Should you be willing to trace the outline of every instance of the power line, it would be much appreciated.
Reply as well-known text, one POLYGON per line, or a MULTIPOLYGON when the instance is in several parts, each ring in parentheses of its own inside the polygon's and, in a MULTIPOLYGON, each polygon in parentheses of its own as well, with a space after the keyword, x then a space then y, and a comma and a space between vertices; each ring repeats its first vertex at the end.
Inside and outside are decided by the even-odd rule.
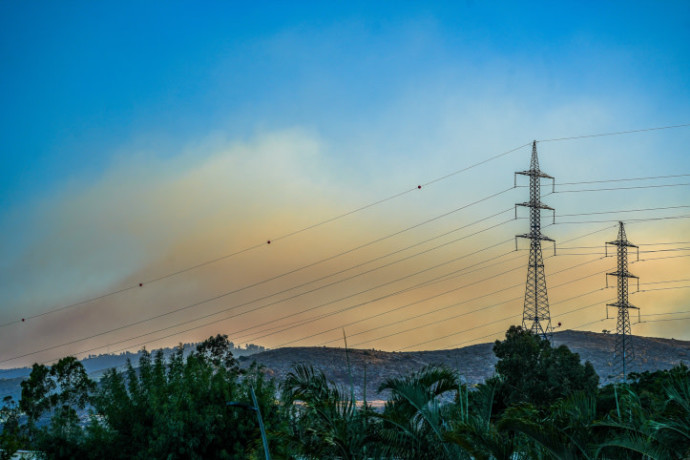
MULTIPOLYGON (((450 173, 431 180, 416 187, 410 188, 364 205, 347 212, 326 219, 274 238, 272 241, 278 241, 343 218, 358 212, 386 202, 420 189, 424 186, 431 185, 472 169, 512 153, 530 145, 529 142, 518 147, 511 149, 450 173)), ((46 315, 69 309, 124 292, 153 283, 221 261, 264 246, 266 243, 262 242, 228 254, 209 260, 132 285, 110 291, 100 295, 52 309, 41 313, 25 317, 24 320, 37 318, 46 315)), ((611 136, 679 128, 690 126, 689 124, 681 124, 658 127, 624 131, 601 133, 557 138, 543 139, 538 142, 550 142, 607 136, 611 136)), ((645 178, 621 179, 611 180, 642 180, 654 178, 684 177, 689 175, 668 175, 645 178)), ((0 328, 13 324, 17 324, 21 320, 16 320, 1 324, 0 328)), ((270 239, 266 242, 271 244, 270 239)))
MULTIPOLYGON (((321 226, 408 194, 433 184, 470 170, 519 150, 531 144, 527 143, 518 147, 511 149, 445 175, 436 178, 419 185, 364 205, 352 210, 301 228, 297 230, 269 239, 265 242, 255 244, 234 252, 209 260, 132 285, 111 291, 101 295, 69 304, 34 315, 23 318, 31 319, 72 308, 141 287, 145 284, 151 284, 230 258, 265 246, 273 242, 282 240, 321 226)), ((0 328, 21 322, 20 320, 0 324, 0 328)))
MULTIPOLYGON (((362 334, 384 327, 389 327, 414 319, 458 306, 511 289, 522 286, 524 283, 518 283, 486 294, 438 308, 421 314, 392 322, 387 324, 349 335, 350 338, 362 334)), ((489 306, 483 307, 451 317, 445 318, 441 321, 452 319, 472 313, 502 305, 508 302, 520 300, 523 297, 515 297, 489 306)), ((399 307, 380 314, 348 323, 339 327, 346 327, 352 325, 398 310, 399 307)), ((567 271, 602 259, 594 259, 589 261, 572 266, 554 273, 553 275, 567 271)), ((402 333, 398 332, 387 336, 377 338, 356 344, 357 345, 377 340, 402 333)), ((574 280, 564 284, 576 282, 595 275, 588 275, 585 277, 574 280)), ((425 326, 415 326, 415 328, 404 331, 416 330, 425 326)), ((331 340, 318 345, 325 345, 337 340, 331 340)), ((319 335, 322 333, 331 332, 334 328, 314 335, 319 335)), ((294 341, 300 341, 313 336, 304 337, 294 341)), ((280 344, 278 348, 283 346, 286 344, 280 344)), ((563 302, 564 301, 560 301, 556 304, 563 302)), ((565 284, 555 286, 558 287, 565 284)))
MULTIPOLYGON (((187 329, 182 331, 178 331, 174 333, 155 339, 157 341, 165 339, 179 334, 187 332, 216 323, 219 321, 224 321, 235 317, 233 316, 222 318, 211 323, 207 323, 187 329)), ((181 325, 190 323, 206 317, 214 316, 222 311, 217 313, 211 314, 204 317, 200 318, 190 321, 186 321, 180 324, 178 324, 151 332, 135 337, 124 340, 116 343, 123 343, 132 340, 164 330, 168 330, 172 328, 177 327, 181 325)), ((609 229, 612 226, 607 226, 602 228, 595 230, 565 241, 563 242, 570 242, 589 236, 596 234, 609 229)), ((238 331, 234 331, 233 334, 255 328, 261 325, 255 326, 238 331)), ((92 349, 80 352, 78 353, 82 353, 95 350, 104 347, 100 346, 92 349)), ((138 346, 142 345, 148 342, 143 342, 135 346, 138 346)), ((127 349, 132 347, 129 346, 122 349, 122 350, 127 349)), ((277 321, 285 318, 281 318, 275 321, 277 321)), ((463 271, 464 270, 459 270, 455 272, 463 271)), ((439 277, 442 278, 438 281, 441 281, 443 277, 439 277)), ((109 344, 110 347, 114 344, 109 344)), ((511 239, 505 241, 511 241, 511 239)))
MULTIPOLYGON (((86 337, 66 342, 56 346, 35 351, 0 361, 2 363, 50 350, 54 348, 58 348, 98 337, 113 332, 156 319, 199 305, 209 300, 201 301, 162 314, 105 331, 86 337)), ((453 262, 468 256, 464 255, 405 276, 353 294, 311 308, 305 311, 308 311, 364 293, 377 289, 380 287, 397 282, 453 262)), ((267 307, 304 294, 304 292, 295 296, 277 301, 243 312, 233 315, 227 319, 254 312, 267 307)), ((472 236, 512 221, 511 219, 467 236, 472 236)), ((207 316, 213 316, 232 309, 237 308, 237 306, 233 306, 226 309, 207 316)), ((220 296, 216 296, 213 300, 228 295, 227 293, 220 296)), ((185 323, 196 321, 202 317, 185 323)))
POLYGON ((632 130, 602 133, 573 136, 538 140, 537 142, 551 142, 575 140, 580 139, 622 135, 662 130, 689 127, 690 123, 685 124, 673 125, 658 127, 632 130))
MULTIPOLYGON (((665 220, 670 220, 685 219, 690 218, 690 215, 676 215, 674 216, 670 216, 650 218, 636 218, 626 219, 625 223, 633 223, 654 221, 665 220)), ((608 220, 598 220, 576 221, 557 221, 555 225, 583 224, 600 223, 605 223, 618 221, 614 219, 610 219, 608 220)))
MULTIPOLYGON (((474 328, 469 328, 471 329, 456 332, 443 336, 432 339, 412 345, 400 348, 398 351, 406 350, 407 349, 412 348, 439 340, 441 340, 458 334, 472 329, 474 328)), ((566 284, 570 284, 573 282, 580 281, 583 279, 601 274, 603 271, 591 274, 577 280, 567 282, 560 285, 554 286, 554 288, 559 287, 566 284)), ((522 315, 513 315, 508 318, 518 317, 522 315)), ((581 297, 588 294, 584 294, 579 296, 581 297)), ((496 322, 492 322, 487 324, 492 324, 496 322)), ((600 305, 600 302, 595 303, 600 305)))
POLYGON ((609 211, 593 212, 583 213, 561 214, 557 217, 571 217, 587 215, 615 214, 619 213, 642 212, 647 211, 666 210, 671 209, 690 208, 690 205, 680 205, 676 206, 668 206, 664 207, 644 208, 633 209, 617 210, 609 211))
POLYGON ((585 181, 571 182, 557 183, 557 185, 569 185, 590 184, 599 183, 620 182, 629 181, 652 180, 685 177, 690 177, 690 174, 677 174, 673 175, 651 176, 629 178, 609 179, 601 180, 585 181))
MULTIPOLYGON (((346 309, 351 309, 366 305, 366 304, 380 300, 415 288, 425 286, 432 284, 445 277, 449 275, 445 274, 435 279, 429 280, 412 287, 405 290, 395 292, 391 294, 386 295, 377 299, 367 301, 347 307, 346 309)), ((153 342, 165 339, 183 333, 213 324, 220 322, 225 321, 234 317, 235 316, 230 316, 208 323, 197 326, 181 331, 176 332, 162 337, 156 338, 153 342)), ((233 332, 228 335, 234 335, 234 334, 256 328, 268 324, 272 322, 279 321, 283 319, 303 313, 308 312, 306 311, 302 311, 273 320, 233 332)), ((122 348, 121 350, 129 349, 133 346, 139 346, 143 345, 147 343, 151 343, 151 341, 146 341, 140 343, 136 345, 132 345, 122 348)), ((338 299, 332 302, 328 302, 324 304, 318 305, 309 309, 310 310, 318 308, 343 299, 338 299)), ((140 337, 135 337, 116 343, 121 343, 138 338, 140 337)), ((323 314, 316 319, 320 319, 330 314, 323 314)), ((499 256, 500 257, 510 254, 510 252, 499 256)), ((143 336, 150 335, 151 333, 141 335, 143 336)), ((102 348, 104 346, 101 346, 94 349, 102 348)), ((85 352, 94 350, 93 349, 84 351, 85 352)), ((161 331, 155 331, 152 333, 159 332, 161 331)), ((463 270, 457 270, 458 272, 463 270)), ((443 294, 437 295, 439 296, 443 294)))
POLYGON ((686 317, 684 318, 678 318, 662 319, 652 320, 642 321, 645 323, 660 322, 675 321, 679 321, 690 320, 690 317, 686 317))
MULTIPOLYGON (((474 298, 467 301, 454 304, 434 310, 430 312, 425 313, 393 322, 381 327, 388 327, 417 318, 423 316, 443 310, 452 307, 457 306, 470 301, 476 300, 477 298, 474 298)), ((453 317, 445 318, 443 321, 468 314, 473 312, 492 307, 504 304, 507 302, 518 299, 518 298, 514 299, 510 299, 491 306, 481 308, 468 313, 464 313, 453 317)), ((593 232, 588 233, 565 241, 566 242, 571 242, 576 240, 590 235, 596 233, 609 229, 611 227, 604 227, 603 229, 599 229, 593 232)), ((592 275, 588 275, 565 283, 561 283, 553 288, 557 288, 570 283, 580 281, 584 279, 604 272, 598 272, 592 275)), ((553 273, 553 275, 599 260, 603 260, 601 258, 585 262, 553 273)), ((397 333, 390 334, 386 336, 377 338, 356 344, 354 345, 359 345, 377 340, 401 333, 401 332, 396 332, 397 333)), ((362 333, 370 332, 374 330, 379 328, 375 328, 360 332, 355 334, 351 334, 350 337, 358 335, 362 333)), ((406 332, 413 330, 417 330, 421 327, 426 327, 427 325, 423 326, 419 326, 402 332, 406 332)), ((579 295, 581 296, 588 295, 592 293, 600 291, 602 289, 598 289, 585 294, 579 295)), ((346 326, 355 324, 363 320, 359 320, 343 325, 346 326)), ((325 345, 334 341, 334 340, 324 342, 319 345, 325 345)), ((566 299, 562 301, 557 302, 557 304, 573 299, 570 299, 566 299)), ((438 323, 438 321, 428 324, 429 325, 438 323)), ((372 319, 370 318, 372 317, 364 319, 365 320, 372 319)), ((505 290, 505 289, 497 291, 499 292, 505 290)), ((324 331, 325 332, 329 332, 332 330, 324 331)), ((382 316, 380 314, 374 316, 382 316)), ((296 341, 306 339, 303 338, 296 341)), ((480 298, 486 296, 480 296, 480 298)), ((515 285, 515 287, 520 285, 515 285)), ((312 337, 309 336, 305 338, 312 337)), ((576 296, 576 298, 580 296, 576 296)))
MULTIPOLYGON (((332 312, 325 314, 318 318, 306 320, 299 325, 305 325, 320 319, 347 311, 385 299, 420 287, 424 287, 428 285, 428 281, 424 283, 421 283, 408 288, 367 301, 332 312)), ((416 301, 419 303, 439 297, 457 291, 466 287, 490 280, 509 272, 514 271, 520 267, 516 267, 488 278, 463 285, 426 298, 421 301, 416 301)), ((284 316, 276 321, 290 317, 313 310, 315 308, 311 308, 301 312, 284 316)), ((255 338, 254 340, 285 331, 292 328, 287 328, 276 332, 255 338)), ((440 278, 445 278, 448 274, 443 274, 440 278)), ((489 267, 481 267, 485 269, 489 267)))
MULTIPOLYGON (((661 260, 672 259, 690 257, 690 253, 685 255, 660 257, 648 259, 640 259, 637 263, 642 262, 654 261, 661 260)), ((636 263, 637 262, 630 262, 632 263, 636 263)))
MULTIPOLYGON (((653 316, 659 316, 670 315, 681 314, 690 313, 690 310, 685 310, 683 311, 670 312, 660 313, 656 313, 640 315, 640 316, 644 317, 653 316)), ((648 321, 644 321, 642 322, 646 322, 648 321)))
MULTIPOLYGON (((223 296, 240 292, 284 277, 354 252, 392 238, 409 231, 438 220, 458 212, 496 197, 513 189, 511 187, 479 199, 403 229, 383 236, 360 245, 330 256, 260 281, 225 293, 223 296)), ((133 288, 134 287, 128 287, 87 300, 67 305, 62 307, 38 314, 24 317, 24 319, 33 319, 79 306, 95 300, 99 300, 115 294, 120 293, 133 288)), ((219 261, 230 256, 224 256, 199 265, 158 278, 153 281, 159 281, 193 269, 219 261)), ((19 320, 15 320, 0 325, 0 328, 13 324, 23 322, 19 320)), ((206 301, 217 300, 217 298, 212 298, 206 301)))
POLYGON ((669 290, 682 289, 690 288, 690 285, 686 285, 682 286, 668 287, 663 288, 643 289, 637 291, 637 293, 641 293, 655 291, 669 290))
POLYGON ((686 278, 682 279, 668 280, 664 280, 649 282, 645 282, 644 285, 657 284, 663 284, 670 283, 683 282, 690 281, 690 278, 686 278))
MULTIPOLYGON (((477 309, 451 316, 442 318, 423 325, 418 325, 401 331, 397 331, 384 336, 380 336, 373 339, 368 340, 353 344, 352 346, 358 346, 387 338, 404 333, 418 330, 423 328, 441 323, 477 312, 482 311, 504 305, 508 302, 520 300, 523 297, 519 296, 498 303, 478 308, 477 309)), ((575 296, 552 304, 553 305, 559 304, 597 292, 599 292, 603 289, 598 289, 587 293, 575 296)), ((431 313, 425 313, 399 321, 401 322, 408 321, 431 313)), ((574 282, 581 281, 582 278, 560 285, 570 284, 574 282)), ((599 272, 584 278, 592 276, 600 274, 604 272, 599 272)), ((519 284, 514 287, 518 287, 522 284, 519 284)), ((371 329, 366 332, 368 332, 375 329, 371 329)), ((389 325, 383 326, 388 328, 389 325)), ((466 303, 467 302, 463 302, 459 304, 466 303)))
MULTIPOLYGON (((606 253, 605 251, 587 252, 581 253, 583 252, 577 253, 567 253, 561 252, 564 250, 575 249, 577 248, 559 248, 558 255, 562 256, 565 255, 575 255, 579 256, 584 255, 605 255, 606 253)), ((670 252, 674 252, 685 251, 690 250, 690 247, 682 247, 678 248, 674 248, 653 250, 649 250, 639 251, 640 254, 649 253, 670 252)))
MULTIPOLYGON (((446 293, 455 291, 463 288, 466 287, 486 281, 490 280, 498 276, 520 269, 520 266, 514 268, 498 274, 499 275, 494 275, 484 279, 467 284, 458 288, 455 288, 442 294, 443 295, 446 293)), ((331 316, 332 316, 332 314, 342 313, 340 312, 352 309, 349 307, 342 310, 327 314, 321 316, 314 319, 304 321, 299 325, 303 325, 324 318, 322 317, 331 316)), ((438 297, 439 296, 433 296, 431 297, 414 303, 411 305, 418 303, 438 297)), ((560 270, 558 271, 553 273, 553 275, 557 274, 561 272, 566 271, 571 268, 560 270)), ((262 324, 267 324, 273 322, 286 318, 287 317, 284 317, 279 319, 271 321, 262 324)), ((260 339, 258 338, 263 338, 269 335, 273 335, 273 332, 272 334, 268 334, 264 336, 258 337, 256 337, 252 340, 260 339)), ((592 261, 588 262, 587 262, 579 264, 574 267, 570 267, 574 268, 591 262, 592 261)), ((282 332, 291 328, 292 327, 289 327, 276 332, 277 333, 282 332)), ((491 266, 486 266, 481 268, 480 269, 490 268, 489 267, 491 266)), ((292 315, 288 315, 288 317, 291 316, 295 316, 294 314, 292 315)), ((361 305, 357 305, 356 307, 363 306, 361 305)), ((283 346, 287 344, 283 344, 279 346, 283 346)), ((516 258, 512 259, 510 260, 516 260, 516 258)), ((468 273, 464 273, 463 276, 467 274, 468 273)), ((486 295, 482 296, 479 297, 485 297, 486 295)), ((492 266, 494 265, 498 265, 496 264, 492 264, 492 266)), ((342 327, 344 326, 340 326, 338 329, 342 327)), ((501 290, 497 292, 504 291, 502 290, 501 290)), ((381 299, 377 299, 375 301, 379 300, 381 299)), ((477 299, 473 299, 471 300, 475 300, 477 299)), ((287 343, 291 343, 293 342, 289 342, 287 343)), ((498 256, 501 257, 503 256, 498 256)), ((550 256, 553 257, 555 256, 550 256)))
MULTIPOLYGON (((238 251, 215 258, 201 263, 129 286, 33 315, 25 316, 24 320, 34 319, 80 306, 137 288, 170 278, 175 276, 207 266, 266 245, 264 242, 238 251)), ((395 233, 370 242, 362 246, 353 248, 349 251, 332 256, 335 258, 363 248, 426 224, 509 191, 513 188, 509 188, 474 202, 408 228, 404 229, 399 233, 395 233)), ((414 188, 377 201, 340 215, 303 228, 268 241, 275 242, 355 213, 418 189, 414 188)), ((571 185, 595 183, 642 180, 690 176, 690 174, 680 174, 678 175, 655 176, 594 181, 587 181, 564 183, 559 185, 571 185)), ((503 153, 468 167, 433 180, 421 185, 426 186, 473 168, 482 164, 520 149, 530 144, 526 144, 520 147, 503 153)), ((662 185, 588 190, 571 190, 550 192, 549 194, 556 193, 565 193, 587 191, 608 191, 634 188, 667 187, 690 184, 660 184, 662 185)), ((592 214, 602 214, 620 212, 634 212, 639 210, 623 210, 606 212, 560 215, 563 217, 592 214)), ((18 319, 0 324, 0 328, 24 322, 18 319)), ((260 282, 262 284, 295 272, 287 272, 260 282)), ((641 209, 638 211, 668 209, 674 207, 656 208, 641 209)), ((315 265, 333 259, 326 259, 314 262, 315 265)), ((256 285, 250 285, 239 289, 248 289, 256 285)), ((314 265, 299 267, 298 271, 314 265)))
POLYGON ((600 188, 590 189, 568 190, 558 190, 551 192, 556 194, 563 193, 571 193, 590 192, 611 191, 626 190, 641 189, 662 188, 669 187, 686 186, 690 185, 690 183, 678 183, 674 184, 662 184, 652 185, 638 186, 620 187, 600 188))
MULTIPOLYGON (((644 243, 639 243, 638 246, 658 246, 662 245, 681 244, 690 244, 690 241, 681 241, 677 242, 666 242, 644 243)), ((559 246, 559 249, 563 250, 578 249, 597 249, 602 247, 600 244, 595 246, 573 246, 567 247, 559 246)))

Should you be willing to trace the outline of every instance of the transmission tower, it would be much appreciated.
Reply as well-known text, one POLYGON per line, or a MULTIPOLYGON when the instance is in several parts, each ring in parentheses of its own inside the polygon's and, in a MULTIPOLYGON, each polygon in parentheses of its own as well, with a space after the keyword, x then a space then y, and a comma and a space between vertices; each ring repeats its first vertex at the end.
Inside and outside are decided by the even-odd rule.
POLYGON ((517 181, 517 175, 530 176, 530 202, 516 203, 516 218, 517 216, 517 206, 530 207, 530 233, 515 236, 517 248, 517 238, 525 238, 530 240, 530 250, 525 293, 522 325, 523 329, 531 331, 545 339, 550 339, 552 331, 542 251, 541 241, 555 241, 541 234, 541 209, 553 210, 555 219, 555 210, 541 202, 540 187, 542 178, 552 179, 555 188, 554 178, 542 172, 539 167, 536 144, 535 140, 532 145, 531 161, 529 170, 515 173, 515 185, 517 181))
MULTIPOLYGON (((617 270, 606 274, 608 288, 608 276, 617 276, 617 302, 607 304, 607 319, 609 306, 618 307, 617 320, 617 331, 615 340, 614 363, 614 375, 621 377, 624 382, 634 357, 634 351, 629 314, 629 309, 637 309, 639 317, 639 308, 630 304, 628 300, 629 278, 637 279, 639 291, 639 278, 628 271, 628 248, 637 248, 639 261, 639 247, 631 243, 627 239, 623 222, 620 222, 617 240, 606 243, 605 248, 609 245, 617 246, 617 270)), ((604 255, 608 256, 607 249, 604 255)))

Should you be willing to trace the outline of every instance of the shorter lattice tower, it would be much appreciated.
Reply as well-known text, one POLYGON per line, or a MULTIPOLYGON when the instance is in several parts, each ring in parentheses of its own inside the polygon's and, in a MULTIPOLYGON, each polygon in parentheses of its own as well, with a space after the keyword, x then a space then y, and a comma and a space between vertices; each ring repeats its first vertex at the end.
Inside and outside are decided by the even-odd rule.
POLYGON ((530 207, 530 233, 519 235, 515 238, 525 238, 530 240, 530 249, 524 302, 522 328, 529 330, 542 337, 550 340, 552 331, 547 290, 541 244, 542 241, 554 241, 541 233, 541 209, 553 210, 554 209, 542 203, 540 188, 542 178, 555 179, 540 171, 536 145, 536 140, 532 145, 532 152, 529 170, 515 173, 515 175, 524 175, 530 177, 530 201, 516 204, 516 217, 517 215, 517 206, 530 207))
MULTIPOLYGON (((617 276, 617 302, 607 304, 607 319, 608 317, 608 306, 617 307, 617 331, 615 341, 614 360, 613 365, 614 375, 625 381, 631 365, 635 358, 629 313, 629 309, 637 309, 639 314, 639 308, 630 304, 628 300, 630 278, 637 279, 639 291, 639 278, 628 271, 628 248, 637 248, 639 257, 639 248, 627 240, 626 234, 623 222, 619 222, 619 230, 617 240, 606 243, 605 248, 609 245, 617 246, 617 270, 606 274, 608 288, 608 276, 617 276)), ((607 251, 604 252, 608 256, 607 251)))

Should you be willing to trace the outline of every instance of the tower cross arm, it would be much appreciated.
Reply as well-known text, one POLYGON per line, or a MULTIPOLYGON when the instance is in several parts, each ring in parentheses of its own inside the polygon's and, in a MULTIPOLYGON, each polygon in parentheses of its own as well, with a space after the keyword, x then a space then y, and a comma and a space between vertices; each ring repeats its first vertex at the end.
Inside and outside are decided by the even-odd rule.
POLYGON ((621 277, 637 279, 639 279, 639 277, 630 273, 631 272, 625 271, 614 271, 616 272, 611 272, 607 273, 607 275, 621 277))
POLYGON ((543 235, 539 234, 540 235, 528 234, 523 234, 519 235, 516 235, 516 238, 535 239, 541 240, 543 241, 556 242, 553 239, 543 235))
POLYGON ((515 172, 516 175, 532 176, 537 177, 550 179, 555 180, 555 178, 539 170, 525 170, 527 171, 523 171, 515 172))
POLYGON ((619 302, 614 302, 616 303, 608 303, 605 305, 609 306, 622 308, 626 308, 631 309, 640 310, 640 308, 633 305, 627 304, 623 304, 619 302))
POLYGON ((626 240, 616 240, 614 241, 606 242, 606 244, 614 245, 620 247, 626 247, 639 248, 639 246, 633 244, 626 240))
POLYGON ((516 203, 516 206, 521 206, 528 207, 537 208, 541 209, 554 210, 554 208, 540 202, 536 203, 526 202, 522 202, 524 203, 516 203))

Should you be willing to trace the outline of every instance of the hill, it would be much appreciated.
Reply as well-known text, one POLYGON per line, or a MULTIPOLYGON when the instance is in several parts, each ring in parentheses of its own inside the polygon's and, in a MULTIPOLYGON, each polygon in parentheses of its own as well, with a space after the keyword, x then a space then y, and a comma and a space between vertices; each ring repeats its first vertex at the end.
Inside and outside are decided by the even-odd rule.
MULTIPOLYGON (((377 389, 387 378, 407 375, 427 365, 441 364, 457 370, 465 381, 470 384, 480 383, 493 374, 496 360, 492 350, 493 343, 484 343, 461 348, 444 350, 403 352, 389 352, 371 349, 349 349, 350 372, 348 371, 347 358, 344 348, 310 347, 293 347, 262 351, 263 347, 233 348, 233 352, 238 358, 243 368, 249 367, 253 362, 265 366, 267 374, 281 380, 296 363, 310 364, 323 370, 327 377, 346 388, 350 387, 350 373, 358 399, 364 398, 365 382, 367 399, 383 399, 386 395, 378 394, 377 389)), ((555 346, 565 345, 580 355, 581 359, 592 363, 603 384, 608 383, 612 372, 611 365, 615 336, 601 333, 568 330, 555 333, 553 340, 555 346)), ((690 361, 690 342, 668 339, 633 336, 637 358, 632 371, 639 372, 670 368, 680 363, 690 361)), ((111 367, 122 368, 129 357, 136 366, 140 354, 129 354, 92 356, 82 361, 91 377, 97 380, 106 369, 111 367)), ((0 397, 11 394, 16 400, 21 392, 20 383, 30 372, 30 368, 0 370, 0 397)), ((190 350, 194 344, 186 344, 184 350, 190 350)), ((173 349, 163 349, 165 355, 173 349)))
MULTIPOLYGON (((349 350, 350 367, 357 397, 363 398, 365 380, 367 398, 380 399, 386 397, 377 393, 378 386, 387 378, 407 375, 429 364, 442 364, 457 370, 469 384, 480 383, 493 374, 496 360, 492 350, 492 342, 454 349, 433 351, 395 352, 355 349, 349 350)), ((303 363, 310 364, 323 370, 327 377, 348 389, 350 381, 347 364, 347 357, 343 348, 310 347, 291 347, 265 351, 239 359, 245 368, 254 362, 265 366, 268 374, 280 379, 286 375, 294 364, 303 363)), ((568 330, 554 333, 554 346, 564 345, 580 355, 581 359, 592 363, 603 384, 610 382, 612 356, 615 339, 614 335, 599 333, 568 330)), ((668 339, 641 337, 634 336, 637 359, 632 371, 639 372, 666 369, 690 360, 690 342, 668 339)))

